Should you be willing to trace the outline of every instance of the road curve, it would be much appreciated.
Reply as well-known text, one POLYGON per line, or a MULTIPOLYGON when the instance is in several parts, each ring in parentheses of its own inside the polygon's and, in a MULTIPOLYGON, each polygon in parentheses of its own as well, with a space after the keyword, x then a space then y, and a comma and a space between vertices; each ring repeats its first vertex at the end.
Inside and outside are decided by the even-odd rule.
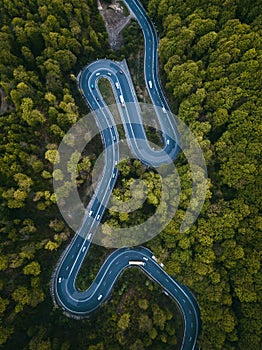
POLYGON ((105 150, 105 165, 101 179, 86 212, 82 225, 62 255, 54 271, 51 282, 51 292, 54 302, 63 308, 66 314, 78 317, 84 317, 99 307, 109 296, 119 275, 126 269, 134 266, 141 268, 144 273, 160 285, 166 294, 175 300, 179 307, 183 316, 184 328, 181 350, 191 350, 197 348, 196 343, 200 325, 200 311, 196 299, 190 291, 167 274, 157 262, 151 251, 144 247, 130 248, 124 247, 116 250, 107 258, 90 287, 85 291, 81 292, 76 289, 75 282, 79 271, 91 244, 93 236, 106 208, 118 174, 117 165, 119 158, 119 138, 114 118, 104 101, 99 91, 97 82, 102 77, 106 77, 112 85, 122 123, 124 127, 129 146, 136 157, 147 165, 156 167, 162 164, 173 162, 179 151, 177 141, 179 137, 176 126, 160 86, 158 78, 158 69, 157 52, 158 42, 155 30, 140 3, 135 0, 124 0, 125 3, 136 18, 142 29, 145 41, 144 73, 148 91, 153 103, 163 135, 164 145, 162 150, 155 151, 148 143, 143 125, 141 113, 126 62, 115 62, 108 60, 99 60, 84 68, 78 77, 78 86, 84 98, 96 115, 96 121, 100 130, 105 150))

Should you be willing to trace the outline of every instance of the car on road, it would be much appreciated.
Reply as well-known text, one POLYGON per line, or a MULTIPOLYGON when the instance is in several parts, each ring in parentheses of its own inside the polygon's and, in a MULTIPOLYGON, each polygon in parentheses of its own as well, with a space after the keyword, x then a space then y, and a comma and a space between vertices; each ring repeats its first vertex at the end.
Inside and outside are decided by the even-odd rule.
POLYGON ((100 72, 98 72, 97 71, 96 76, 99 76, 100 74, 100 72))
POLYGON ((117 89, 120 89, 120 86, 118 82, 115 83, 117 89))
POLYGON ((111 73, 109 72, 106 73, 108 74, 106 75, 111 76, 111 73))
POLYGON ((123 95, 121 95, 119 96, 122 107, 124 108, 125 106, 123 95))
POLYGON ((58 282, 59 283, 61 283, 62 279, 63 278, 59 277, 58 282))
POLYGON ((144 260, 147 261, 148 261, 148 258, 147 257, 143 257, 144 260))
POLYGON ((91 84, 91 89, 94 89, 94 84, 91 84))
POLYGON ((170 144, 170 140, 168 138, 166 143, 167 143, 168 146, 170 144))
POLYGON ((99 99, 100 98, 96 97, 96 101, 99 101, 99 99))
POLYGON ((83 253, 86 249, 85 245, 82 249, 82 251, 83 253))
POLYGON ((92 235, 92 233, 90 233, 87 238, 89 241, 91 239, 92 235))
POLYGON ((100 214, 98 214, 96 218, 97 222, 100 218, 100 214))
POLYGON ((90 210, 88 216, 91 217, 91 216, 93 212, 94 211, 90 210))
POLYGON ((100 294, 97 299, 100 300, 101 300, 101 299, 103 295, 101 294, 100 294))
POLYGON ((122 74, 123 74, 123 72, 120 68, 119 73, 122 74))

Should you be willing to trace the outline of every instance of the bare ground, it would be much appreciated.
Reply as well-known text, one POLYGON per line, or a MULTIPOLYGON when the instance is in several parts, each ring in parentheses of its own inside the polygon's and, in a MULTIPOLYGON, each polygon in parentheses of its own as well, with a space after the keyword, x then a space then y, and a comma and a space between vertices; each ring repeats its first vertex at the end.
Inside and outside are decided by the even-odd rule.
POLYGON ((2 114, 6 111, 7 107, 5 100, 5 98, 3 90, 0 87, 0 114, 2 114))
POLYGON ((110 47, 115 50, 118 50, 121 46, 123 39, 121 33, 122 29, 126 26, 133 17, 132 14, 125 16, 125 11, 122 6, 117 0, 113 0, 111 4, 98 0, 98 8, 101 14, 104 19, 109 37, 110 47))

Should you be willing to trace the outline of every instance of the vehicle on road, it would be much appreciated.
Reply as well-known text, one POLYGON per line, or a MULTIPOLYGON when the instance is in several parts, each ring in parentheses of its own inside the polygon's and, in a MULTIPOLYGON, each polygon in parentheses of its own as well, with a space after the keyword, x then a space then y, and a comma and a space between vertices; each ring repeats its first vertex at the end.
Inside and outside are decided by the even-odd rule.
POLYGON ((97 222, 100 218, 100 214, 98 214, 96 218, 97 222))
POLYGON ((151 79, 149 82, 148 80, 149 88, 152 89, 152 85, 153 87, 151 79))
POLYGON ((109 76, 113 75, 109 72, 107 72, 107 75, 109 76))
POLYGON ((103 295, 101 294, 100 294, 97 299, 100 300, 101 300, 101 299, 103 295))
POLYGON ((98 72, 97 71, 96 76, 99 76, 100 74, 100 72, 98 72))
POLYGON ((118 82, 115 83, 117 89, 120 89, 120 86, 118 82))
POLYGON ((91 84, 91 89, 94 89, 94 84, 91 84))
POLYGON ((88 215, 90 218, 93 212, 93 210, 90 210, 88 215))
POLYGON ((129 261, 129 265, 131 265, 144 266, 145 264, 145 262, 141 261, 129 261))
POLYGON ((111 129, 113 141, 116 141, 116 135, 114 127, 112 125, 111 129))
POLYGON ((63 278, 59 277, 58 282, 59 283, 61 283, 62 279, 63 278))
POLYGON ((123 95, 120 95, 119 97, 122 107, 126 107, 125 106, 123 95))
POLYGON ((147 257, 143 257, 144 260, 147 261, 148 261, 148 258, 147 257))
POLYGON ((122 74, 123 74, 123 72, 120 68, 119 73, 122 74))

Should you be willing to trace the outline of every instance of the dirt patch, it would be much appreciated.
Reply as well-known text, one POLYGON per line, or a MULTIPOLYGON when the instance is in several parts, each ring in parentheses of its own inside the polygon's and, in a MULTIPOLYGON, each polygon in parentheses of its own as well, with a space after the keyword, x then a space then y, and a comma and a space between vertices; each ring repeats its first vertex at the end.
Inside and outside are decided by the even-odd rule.
POLYGON ((98 8, 101 14, 104 19, 109 37, 109 41, 111 49, 118 50, 121 46, 123 42, 123 38, 121 34, 122 29, 127 25, 132 18, 134 18, 132 14, 129 14, 127 10, 123 5, 121 1, 113 0, 111 4, 98 0, 98 8))
POLYGON ((4 92, 0 87, 0 114, 3 114, 7 109, 7 105, 6 105, 4 92))
POLYGON ((0 86, 0 115, 7 113, 9 113, 15 110, 15 109, 14 105, 7 102, 7 96, 6 96, 4 91, 0 86))

